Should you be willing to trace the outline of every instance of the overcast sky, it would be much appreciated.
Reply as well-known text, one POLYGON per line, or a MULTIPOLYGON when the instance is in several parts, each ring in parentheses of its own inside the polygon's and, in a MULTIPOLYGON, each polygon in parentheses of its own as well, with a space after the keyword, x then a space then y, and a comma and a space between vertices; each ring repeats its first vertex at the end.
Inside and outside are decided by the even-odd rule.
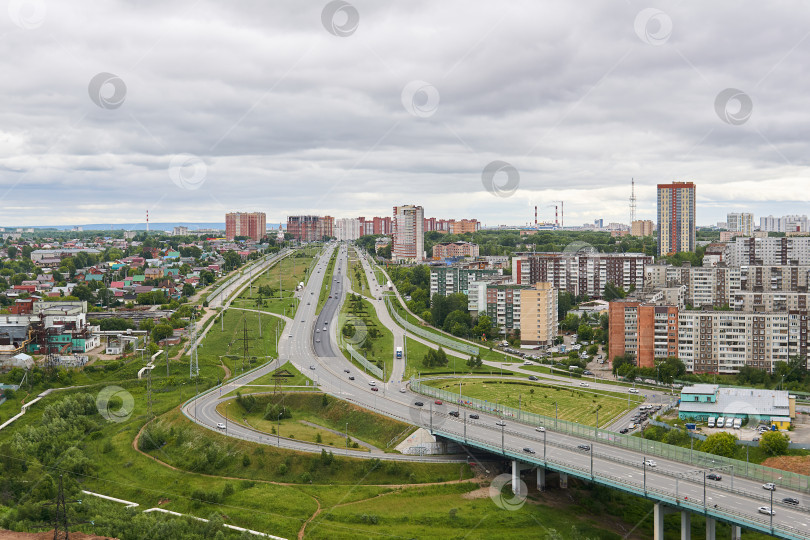
POLYGON ((655 183, 682 180, 697 183, 699 225, 724 221, 728 211, 753 211, 755 215, 807 213, 810 56, 810 10, 803 2, 621 2, 335 1, 102 1, 9 0, 0 17, 0 225, 30 225, 138 222, 149 208, 151 221, 223 221, 226 211, 265 211, 269 222, 285 221, 288 214, 313 213, 345 217, 390 215, 393 204, 421 203, 427 216, 450 218, 476 217, 487 225, 528 223, 537 204, 540 219, 553 219, 552 201, 564 200, 566 226, 597 219, 629 223, 630 178, 635 178, 639 218, 655 219, 655 183), (501 170, 487 180, 484 170, 501 170))

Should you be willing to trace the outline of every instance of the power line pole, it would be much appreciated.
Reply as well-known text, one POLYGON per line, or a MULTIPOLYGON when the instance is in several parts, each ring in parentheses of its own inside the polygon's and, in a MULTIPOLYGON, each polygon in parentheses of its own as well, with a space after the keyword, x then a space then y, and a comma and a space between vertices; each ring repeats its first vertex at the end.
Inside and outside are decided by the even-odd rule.
POLYGON ((147 401, 148 415, 151 419, 152 413, 152 388, 151 377, 152 369, 147 367, 147 401))

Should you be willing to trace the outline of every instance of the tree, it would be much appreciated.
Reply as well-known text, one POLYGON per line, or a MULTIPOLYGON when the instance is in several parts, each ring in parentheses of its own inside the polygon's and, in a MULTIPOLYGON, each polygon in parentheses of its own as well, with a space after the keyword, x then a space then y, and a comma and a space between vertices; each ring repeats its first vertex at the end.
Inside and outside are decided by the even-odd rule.
POLYGON ((788 454, 789 444, 789 437, 785 434, 779 432, 769 431, 762 434, 759 445, 765 453, 771 456, 776 456, 788 454))
POLYGON ((163 323, 157 325, 152 329, 151 334, 152 339, 154 342, 158 342, 163 339, 170 337, 173 333, 173 329, 171 325, 163 323))
POLYGON ((481 336, 486 340, 490 339, 493 335, 493 327, 492 322, 489 316, 485 315, 482 315, 478 317, 477 323, 473 329, 473 333, 476 337, 481 336))
POLYGON ((182 292, 183 296, 190 297, 194 295, 195 291, 194 286, 189 283, 185 283, 182 288, 182 292))
POLYGON ((579 340, 586 341, 590 341, 593 337, 593 331, 591 327, 587 324, 580 324, 577 329, 577 336, 579 340))
POLYGON ((18 253, 18 248, 15 246, 10 246, 7 250, 8 257, 11 259, 15 259, 18 253))
POLYGON ((233 250, 231 250, 224 254, 224 270, 229 271, 234 270, 240 266, 242 262, 241 256, 233 250))
POLYGON ((558 294, 558 320, 562 321, 566 316, 569 310, 573 307, 574 303, 574 295, 566 291, 560 291, 558 294))
POLYGON ((737 436, 726 432, 720 432, 708 436, 705 441, 701 444, 700 450, 704 452, 725 457, 733 457, 736 447, 737 436))
POLYGON ((468 360, 466 364, 469 368, 473 369, 479 367, 480 367, 484 364, 479 353, 476 357, 471 356, 468 360))
POLYGON ((94 300, 94 294, 92 290, 86 285, 82 284, 83 285, 78 285, 73 288, 71 295, 75 296, 81 300, 90 302, 94 300))
POLYGON ((605 301, 609 301, 626 297, 627 293, 620 287, 617 286, 610 282, 605 284, 603 298, 605 301))

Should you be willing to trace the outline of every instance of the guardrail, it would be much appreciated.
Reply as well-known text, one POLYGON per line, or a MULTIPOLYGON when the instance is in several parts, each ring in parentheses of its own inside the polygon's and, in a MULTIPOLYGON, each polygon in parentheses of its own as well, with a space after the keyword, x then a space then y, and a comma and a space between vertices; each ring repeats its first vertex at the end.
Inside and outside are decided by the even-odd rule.
POLYGON ((669 505, 702 514, 723 521, 738 524, 748 528, 771 534, 777 534, 784 538, 799 540, 808 538, 808 534, 796 528, 776 523, 772 530, 767 519, 756 519, 733 508, 709 506, 704 506, 704 500, 697 498, 684 500, 663 489, 608 474, 596 468, 578 466, 547 455, 542 459, 533 455, 528 455, 521 449, 509 446, 499 446, 483 440, 467 436, 448 430, 441 429, 433 431, 446 438, 464 444, 471 442, 477 447, 515 460, 549 468, 587 480, 656 500, 669 505))
POLYGON ((364 356, 360 354, 353 348, 351 344, 346 344, 346 348, 354 360, 361 364, 364 368, 379 379, 383 380, 383 371, 377 366, 368 361, 364 356))
POLYGON ((606 430, 525 411, 450 392, 423 384, 419 379, 411 378, 410 388, 415 392, 451 403, 457 403, 466 407, 515 419, 523 423, 534 426, 554 427, 555 431, 587 439, 610 443, 614 446, 642 452, 648 455, 681 462, 700 467, 709 467, 734 466, 737 476, 764 483, 770 482, 782 487, 801 491, 810 492, 810 477, 799 474, 680 447, 636 437, 628 436, 606 430))
POLYGON ((452 340, 444 336, 428 331, 413 324, 402 318, 396 310, 391 304, 390 295, 386 295, 385 300, 389 312, 396 321, 408 331, 430 341, 437 343, 445 347, 476 356, 479 352, 479 348, 452 340))

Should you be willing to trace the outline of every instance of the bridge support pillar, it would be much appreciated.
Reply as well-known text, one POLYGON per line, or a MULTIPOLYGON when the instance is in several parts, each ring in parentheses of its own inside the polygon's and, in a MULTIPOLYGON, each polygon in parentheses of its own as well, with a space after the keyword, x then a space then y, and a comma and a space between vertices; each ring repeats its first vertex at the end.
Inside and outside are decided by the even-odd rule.
POLYGON ((538 467, 536 471, 537 483, 537 487, 538 491, 544 491, 546 486, 546 470, 542 467, 538 467))
POLYGON ((731 536, 732 540, 741 540, 741 532, 742 530, 740 526, 731 524, 731 536))
POLYGON ((715 519, 707 516, 706 519, 706 540, 716 540, 716 523, 715 519))
POLYGON ((567 488, 568 486, 568 474, 560 471, 559 476, 560 484, 560 488, 567 488))
POLYGON ((664 517, 668 514, 676 512, 678 510, 661 503, 655 503, 654 508, 654 540, 664 540, 664 517))
POLYGON ((533 467, 528 465, 522 464, 516 460, 512 460, 512 488, 513 494, 518 495, 527 495, 527 493, 521 493, 521 481, 520 476, 521 470, 527 470, 533 467))
POLYGON ((687 511, 681 511, 681 540, 691 540, 691 513, 687 511))

